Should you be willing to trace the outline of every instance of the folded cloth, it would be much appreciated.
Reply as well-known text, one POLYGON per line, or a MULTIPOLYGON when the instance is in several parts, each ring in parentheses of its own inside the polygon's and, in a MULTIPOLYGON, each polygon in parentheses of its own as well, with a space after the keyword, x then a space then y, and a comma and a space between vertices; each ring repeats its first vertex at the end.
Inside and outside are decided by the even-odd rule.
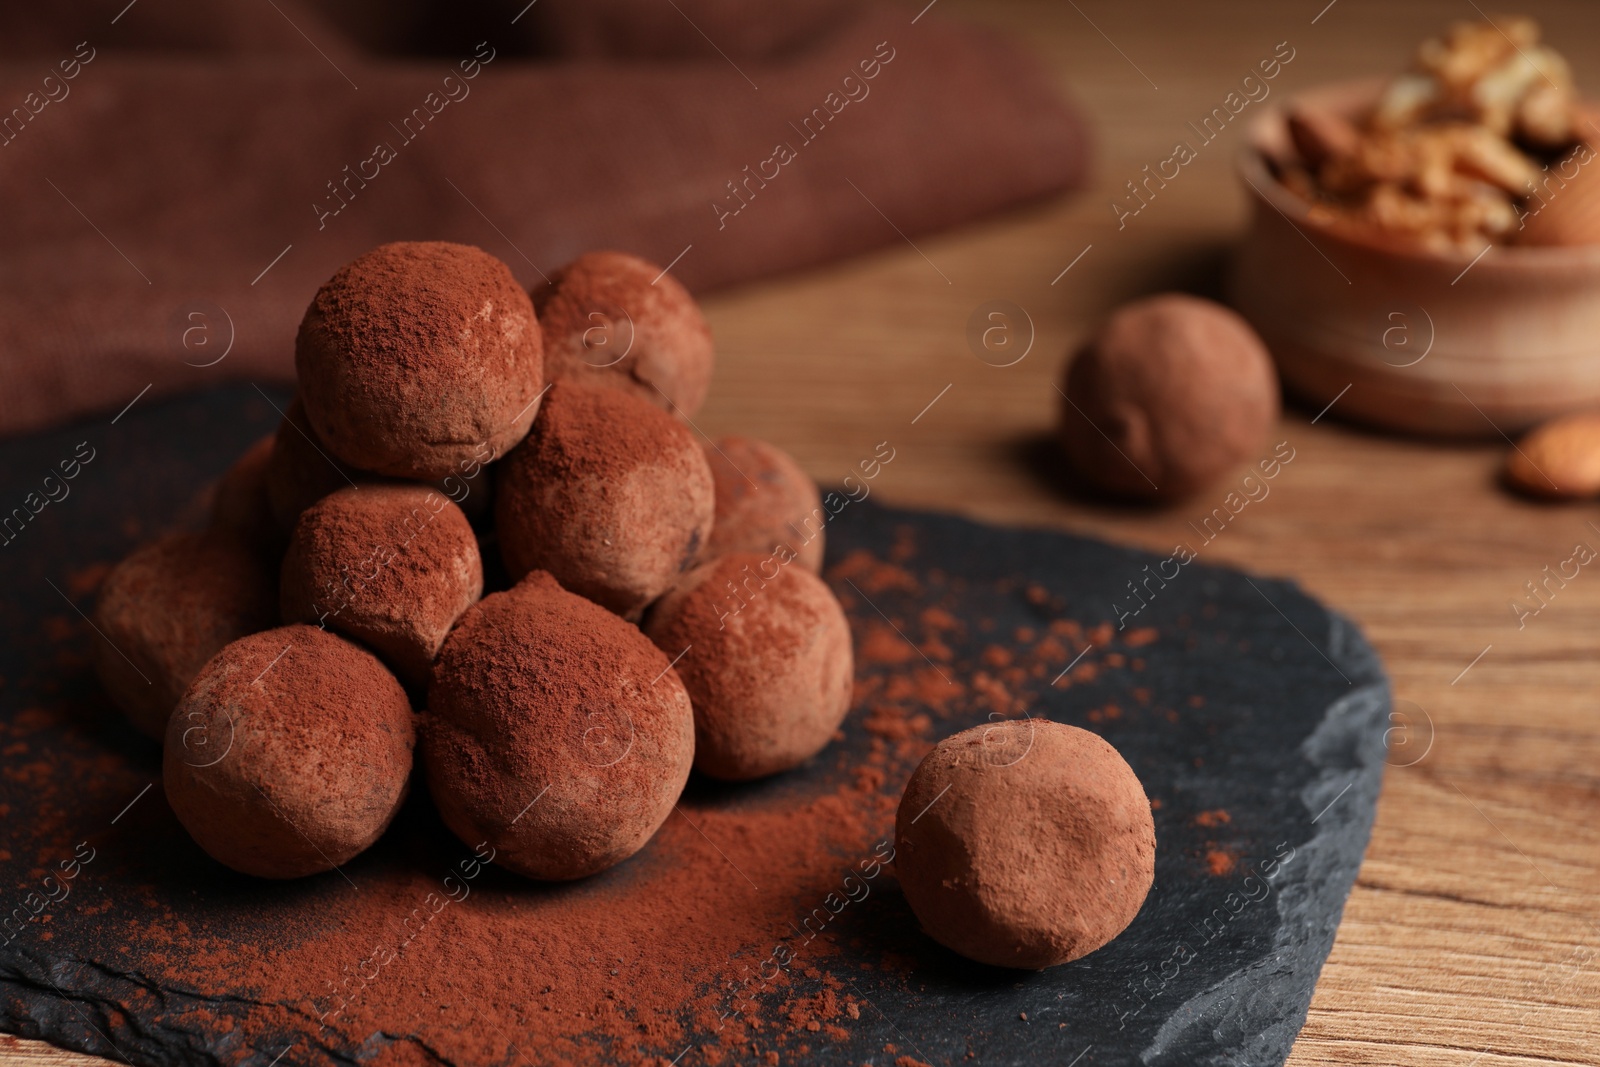
MULTIPOLYGON (((0 233, 0 435, 123 406, 149 385, 153 396, 231 378, 290 379, 294 330, 313 292, 339 265, 385 240, 440 239, 474 243, 503 258, 526 284, 588 249, 620 248, 667 266, 696 292, 817 263, 940 228, 1080 184, 1088 161, 1084 125, 1045 75, 1006 41, 927 12, 809 0, 775 16, 740 0, 543 0, 525 20, 511 6, 461 41, 434 31, 427 59, 391 57, 414 44, 395 31, 369 40, 347 27, 352 9, 293 4, 115 3, 49 19, 50 5, 36 5, 0 51, 0 233)), ((394 18, 427 32, 430 7, 413 2, 394 18)))

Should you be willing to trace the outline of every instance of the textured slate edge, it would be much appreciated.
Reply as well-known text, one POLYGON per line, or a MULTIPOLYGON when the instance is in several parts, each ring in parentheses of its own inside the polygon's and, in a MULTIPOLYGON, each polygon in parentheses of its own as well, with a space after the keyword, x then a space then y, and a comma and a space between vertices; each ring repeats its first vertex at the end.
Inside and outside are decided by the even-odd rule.
MULTIPOLYGON (((208 1067, 237 1062, 266 1063, 292 1042, 301 1047, 284 1062, 306 1062, 305 1053, 314 1053, 318 1061, 353 1065, 360 1062, 344 1048, 305 1043, 301 1032, 289 1032, 267 1052, 242 1048, 238 1042, 218 1041, 215 1023, 222 1016, 241 1018, 266 1010, 291 1013, 314 1025, 318 1020, 303 1012, 241 996, 203 994, 180 989, 140 973, 120 970, 82 959, 58 960, 48 968, 28 954, 18 953, 0 963, 0 1030, 43 1041, 62 1048, 129 1063, 208 1067), (128 1010, 128 1005, 152 998, 159 1003, 159 1025, 147 1028, 140 1025, 147 1014, 128 1010), (204 1013, 205 1022, 184 1025, 191 1013, 204 1013), (18 988, 38 995, 20 997, 18 988), (118 1040, 107 1036, 118 1030, 118 1040)), ((439 1063, 449 1062, 412 1038, 439 1063)))
POLYGON ((1329 611, 1328 657, 1352 681, 1351 692, 1329 706, 1318 728, 1301 745, 1300 754, 1318 771, 1300 792, 1308 820, 1315 820, 1316 835, 1300 846, 1274 894, 1279 916, 1279 932, 1272 956, 1229 975, 1175 1009, 1139 1059, 1151 1067, 1249 1067, 1284 1064, 1306 1019, 1316 982, 1329 953, 1347 900, 1368 843, 1385 764, 1390 687, 1377 655, 1353 623, 1329 611), (1261 996, 1267 986, 1279 987, 1278 997, 1261 996), (1283 1004, 1298 1005, 1289 1015, 1280 1013, 1283 1004), (1284 983, 1291 987, 1290 996, 1281 995, 1284 983))

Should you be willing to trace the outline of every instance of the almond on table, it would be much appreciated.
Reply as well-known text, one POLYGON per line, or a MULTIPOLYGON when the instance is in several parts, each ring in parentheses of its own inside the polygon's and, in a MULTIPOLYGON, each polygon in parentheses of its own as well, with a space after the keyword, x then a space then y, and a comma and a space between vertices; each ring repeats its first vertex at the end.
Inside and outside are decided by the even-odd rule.
POLYGON ((1514 487, 1530 495, 1554 499, 1578 499, 1600 496, 1600 412, 1589 411, 1557 418, 1538 427, 1526 435, 1508 457, 1505 472, 1506 479, 1514 487))

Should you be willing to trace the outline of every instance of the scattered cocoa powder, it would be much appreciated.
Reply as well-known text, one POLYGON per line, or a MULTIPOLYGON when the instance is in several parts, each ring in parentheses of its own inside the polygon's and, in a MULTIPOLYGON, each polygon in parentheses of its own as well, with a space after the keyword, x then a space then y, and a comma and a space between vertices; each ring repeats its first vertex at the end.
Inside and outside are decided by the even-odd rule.
POLYGON ((1131 648, 1140 648, 1152 643, 1159 635, 1155 629, 1148 627, 1142 627, 1129 630, 1123 637, 1123 644, 1131 648))
POLYGON ((1207 851, 1205 859, 1207 869, 1212 876, 1223 877, 1231 874, 1237 865, 1238 857, 1230 851, 1223 849, 1212 849, 1207 851))
POLYGON ((885 623, 869 621, 864 628, 865 634, 860 641, 860 649, 863 656, 879 663, 892 664, 906 664, 917 657, 917 649, 904 639, 894 627, 885 623))
POLYGON ((913 594, 919 592, 921 587, 916 577, 902 566, 877 560, 870 553, 857 549, 833 566, 831 573, 839 579, 854 581, 868 596, 893 590, 913 594))

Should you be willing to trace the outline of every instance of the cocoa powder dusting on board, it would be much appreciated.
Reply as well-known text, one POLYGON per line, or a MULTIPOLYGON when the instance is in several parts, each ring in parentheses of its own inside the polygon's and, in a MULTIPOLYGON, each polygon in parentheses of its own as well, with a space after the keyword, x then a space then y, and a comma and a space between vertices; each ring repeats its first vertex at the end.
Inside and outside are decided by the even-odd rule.
MULTIPOLYGON (((840 739, 799 773, 747 787, 714 786, 696 778, 650 845, 616 869, 572 884, 541 884, 517 877, 445 831, 423 796, 414 796, 380 845, 339 871, 300 882, 270 885, 231 875, 195 850, 154 791, 117 828, 130 836, 103 840, 83 831, 83 798, 70 787, 93 779, 93 811, 114 815, 150 779, 151 753, 110 754, 103 731, 82 724, 82 713, 53 707, 10 717, 5 741, 27 745, 40 730, 64 731, 71 745, 17 756, 4 777, 31 797, 26 826, 12 813, 3 822, 21 838, 9 848, 52 866, 86 836, 102 851, 80 879, 117 887, 118 900, 80 890, 51 917, 51 924, 96 923, 96 963, 142 975, 166 998, 153 1012, 175 1013, 223 1061, 242 1062, 298 1041, 284 1065, 339 1053, 373 1063, 673 1063, 710 1063, 784 1062, 844 1040, 878 1014, 856 991, 864 973, 913 981, 906 944, 876 936, 885 918, 904 923, 891 863, 895 809, 904 780, 937 740, 968 725, 1030 715, 1044 693, 1084 685, 1084 667, 1131 682, 1133 665, 1110 666, 1121 645, 1106 623, 1062 618, 1059 595, 1022 584, 979 592, 917 565, 914 539, 902 531, 887 559, 852 551, 825 574, 849 615, 858 656, 853 707, 840 739), (1033 625, 997 627, 971 604, 1028 603, 1033 625)), ((1171 707, 1159 703, 1122 712, 1164 724, 1171 707)), ((1075 723, 1107 700, 1086 697, 1075 723)), ((75 627, 63 640, 77 644, 87 636, 75 627)))
POLYGON ((1217 877, 1223 877, 1232 873, 1237 865, 1238 857, 1233 853, 1224 849, 1211 849, 1206 853, 1205 860, 1206 868, 1211 875, 1217 877))

